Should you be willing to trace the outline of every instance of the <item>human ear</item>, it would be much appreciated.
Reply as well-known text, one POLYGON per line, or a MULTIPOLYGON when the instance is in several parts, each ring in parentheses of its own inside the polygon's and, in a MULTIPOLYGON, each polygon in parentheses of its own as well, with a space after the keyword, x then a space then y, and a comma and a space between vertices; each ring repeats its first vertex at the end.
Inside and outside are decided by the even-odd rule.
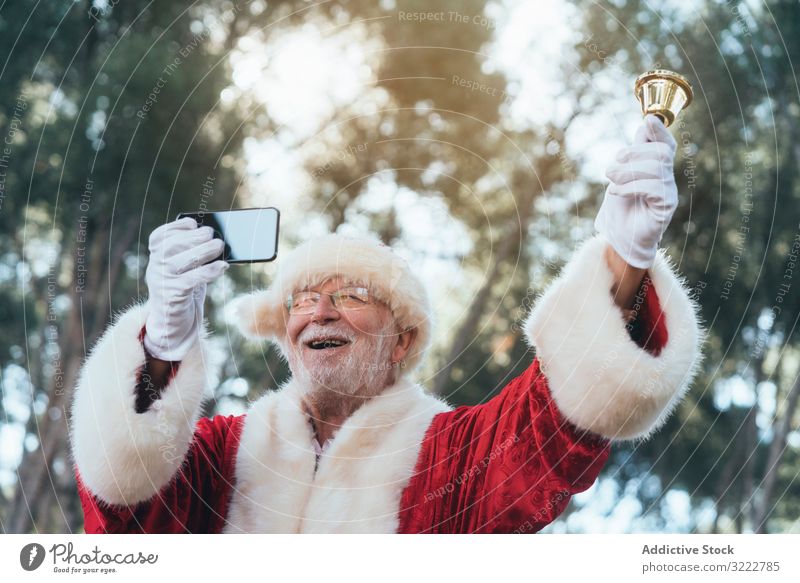
POLYGON ((402 361, 409 351, 417 335, 417 331, 416 328, 412 328, 400 332, 397 337, 397 342, 392 352, 391 359, 392 363, 398 363, 402 361))

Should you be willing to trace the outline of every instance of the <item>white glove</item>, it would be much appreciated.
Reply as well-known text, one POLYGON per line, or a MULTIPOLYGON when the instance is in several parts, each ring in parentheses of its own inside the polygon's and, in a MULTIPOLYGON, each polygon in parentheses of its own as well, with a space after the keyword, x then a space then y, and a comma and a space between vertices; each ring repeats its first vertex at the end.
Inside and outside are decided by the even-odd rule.
POLYGON ((159 226, 151 234, 149 240, 150 259, 146 270, 145 279, 149 292, 148 306, 149 310, 145 326, 144 346, 151 355, 161 360, 174 361, 182 360, 196 341, 203 318, 203 307, 207 284, 223 274, 229 266, 227 262, 219 260, 203 265, 223 253, 224 243, 221 239, 213 239, 213 229, 207 226, 198 228, 195 220, 188 217, 159 226))
POLYGON ((616 158, 616 162, 607 168, 606 175, 611 182, 607 188, 604 199, 595 221, 595 227, 626 262, 634 267, 646 269, 653 265, 658 245, 677 207, 678 195, 673 169, 676 142, 659 118, 648 114, 635 136, 633 145, 621 149, 616 158))

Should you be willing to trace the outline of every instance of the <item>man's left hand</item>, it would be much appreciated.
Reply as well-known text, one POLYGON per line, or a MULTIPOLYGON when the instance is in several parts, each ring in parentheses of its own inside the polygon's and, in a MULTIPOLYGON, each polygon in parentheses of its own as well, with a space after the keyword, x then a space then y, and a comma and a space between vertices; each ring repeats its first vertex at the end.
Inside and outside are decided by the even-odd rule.
POLYGON ((611 182, 607 188, 604 199, 595 221, 595 227, 627 264, 645 270, 653 265, 658 245, 677 207, 678 196, 673 167, 677 143, 659 118, 648 114, 635 136, 633 145, 621 149, 612 165, 607 168, 606 175, 611 182))

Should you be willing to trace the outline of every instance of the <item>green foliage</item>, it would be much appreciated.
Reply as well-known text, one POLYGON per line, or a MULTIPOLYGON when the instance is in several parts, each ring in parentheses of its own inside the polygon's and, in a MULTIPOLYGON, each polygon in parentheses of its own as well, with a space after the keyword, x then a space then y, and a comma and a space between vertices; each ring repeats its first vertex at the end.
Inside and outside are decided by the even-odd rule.
MULTIPOLYGON (((146 296, 143 280, 149 232, 181 211, 244 206, 257 188, 244 170, 244 140, 280 140, 283 129, 256 94, 223 101, 221 92, 232 85, 231 55, 249 34, 269 45, 282 34, 315 27, 326 35, 359 30, 374 44, 369 55, 370 82, 355 102, 342 105, 309 136, 296 139, 293 148, 316 152, 300 159, 311 185, 293 201, 298 227, 282 235, 282 246, 305 238, 310 220, 320 216, 333 231, 357 224, 426 258, 438 254, 429 241, 412 239, 402 223, 403 204, 393 199, 375 209, 366 204, 374 176, 417 194, 421 203, 440 203, 469 240, 471 251, 447 253, 458 263, 468 287, 452 290, 451 301, 463 302, 432 355, 427 381, 455 405, 484 402, 533 358, 518 330, 524 315, 587 230, 603 187, 574 172, 583 161, 567 139, 572 121, 631 91, 596 82, 609 75, 628 80, 656 65, 686 73, 695 85, 695 101, 676 128, 680 205, 664 241, 699 302, 708 330, 706 368, 688 397, 662 431, 647 442, 616 448, 605 475, 641 503, 647 523, 669 528, 660 512, 664 493, 672 489, 689 491, 694 511, 711 501, 728 521, 718 519, 718 529, 756 529, 755 506, 768 499, 770 531, 791 530, 798 515, 798 448, 790 444, 779 462, 772 491, 765 493, 770 448, 784 414, 797 427, 788 397, 796 387, 797 349, 793 334, 800 309, 798 293, 781 294, 781 282, 796 292, 791 252, 800 228, 797 217, 800 113, 792 64, 800 55, 800 8, 795 2, 767 1, 768 10, 750 13, 745 5, 708 1, 695 7, 654 8, 644 1, 581 2, 580 41, 564 50, 564 77, 573 116, 523 128, 508 123, 508 107, 516 97, 506 74, 488 59, 495 33, 483 1, 357 0, 312 4, 298 0, 209 2, 126 0, 102 11, 90 1, 22 2, 5 3, 0 11, 0 54, 7 56, 0 78, 0 126, 4 137, 13 134, 0 201, 0 371, 24 366, 33 388, 24 398, 31 417, 4 420, 24 424, 41 442, 25 454, 19 477, 32 504, 29 514, 19 487, 0 490, 0 518, 6 531, 78 530, 81 518, 66 449, 68 404, 78 367, 115 312, 146 296), (763 397, 775 386, 776 411, 740 401, 724 404, 722 382, 735 377, 763 397), (565 202, 560 212, 543 212, 547 198, 565 202), (364 155, 341 156, 347 146, 366 145, 364 155), (439 19, 419 20, 422 13, 442 13, 439 19), (582 186, 590 201, 570 190, 582 186)), ((208 315, 230 354, 221 391, 209 414, 279 386, 289 372, 273 348, 247 342, 226 326, 220 309, 226 299, 269 283, 268 269, 226 273, 228 291, 210 297, 208 315), (245 395, 231 380, 246 382, 245 395)))
MULTIPOLYGON (((744 3, 711 2, 691 9, 681 7, 652 9, 646 2, 630 1, 623 3, 585 3, 586 28, 593 42, 580 44, 582 69, 601 74, 597 47, 605 51, 603 57, 633 76, 655 66, 681 71, 689 77, 695 87, 695 101, 678 124, 679 158, 676 170, 682 200, 664 241, 695 293, 708 328, 706 371, 679 412, 654 439, 633 449, 633 458, 647 461, 663 482, 690 492, 696 504, 722 496, 717 511, 730 516, 740 528, 754 528, 751 501, 760 502, 768 448, 783 410, 773 419, 767 410, 757 432, 754 425, 759 406, 734 405, 720 409, 714 402, 721 381, 734 376, 743 377, 753 395, 769 393, 769 387, 757 384, 772 376, 763 352, 784 356, 795 346, 792 336, 798 317, 798 294, 782 294, 780 284, 790 282, 791 245, 800 232, 798 214, 784 211, 798 206, 797 94, 791 64, 800 49, 799 37, 790 34, 800 20, 800 6, 791 2, 768 2, 764 10, 753 14, 744 3)), ((790 516, 791 503, 782 496, 776 500, 775 524, 790 516)), ((776 378, 778 403, 796 386, 792 379, 776 378)), ((796 448, 789 448, 781 463, 796 468, 796 448)), ((618 451, 618 459, 625 459, 626 452, 618 451)))

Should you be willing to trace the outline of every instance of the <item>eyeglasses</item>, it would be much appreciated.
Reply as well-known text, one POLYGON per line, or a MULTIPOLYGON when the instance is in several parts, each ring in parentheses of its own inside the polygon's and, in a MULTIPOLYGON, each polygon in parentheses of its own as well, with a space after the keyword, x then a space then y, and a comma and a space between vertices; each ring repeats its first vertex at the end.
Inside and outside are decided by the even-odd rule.
POLYGON ((340 310, 349 311, 362 309, 373 303, 373 299, 366 287, 346 287, 333 292, 300 291, 291 295, 287 298, 287 307, 290 314, 306 314, 314 312, 323 294, 329 296, 334 307, 340 310))

